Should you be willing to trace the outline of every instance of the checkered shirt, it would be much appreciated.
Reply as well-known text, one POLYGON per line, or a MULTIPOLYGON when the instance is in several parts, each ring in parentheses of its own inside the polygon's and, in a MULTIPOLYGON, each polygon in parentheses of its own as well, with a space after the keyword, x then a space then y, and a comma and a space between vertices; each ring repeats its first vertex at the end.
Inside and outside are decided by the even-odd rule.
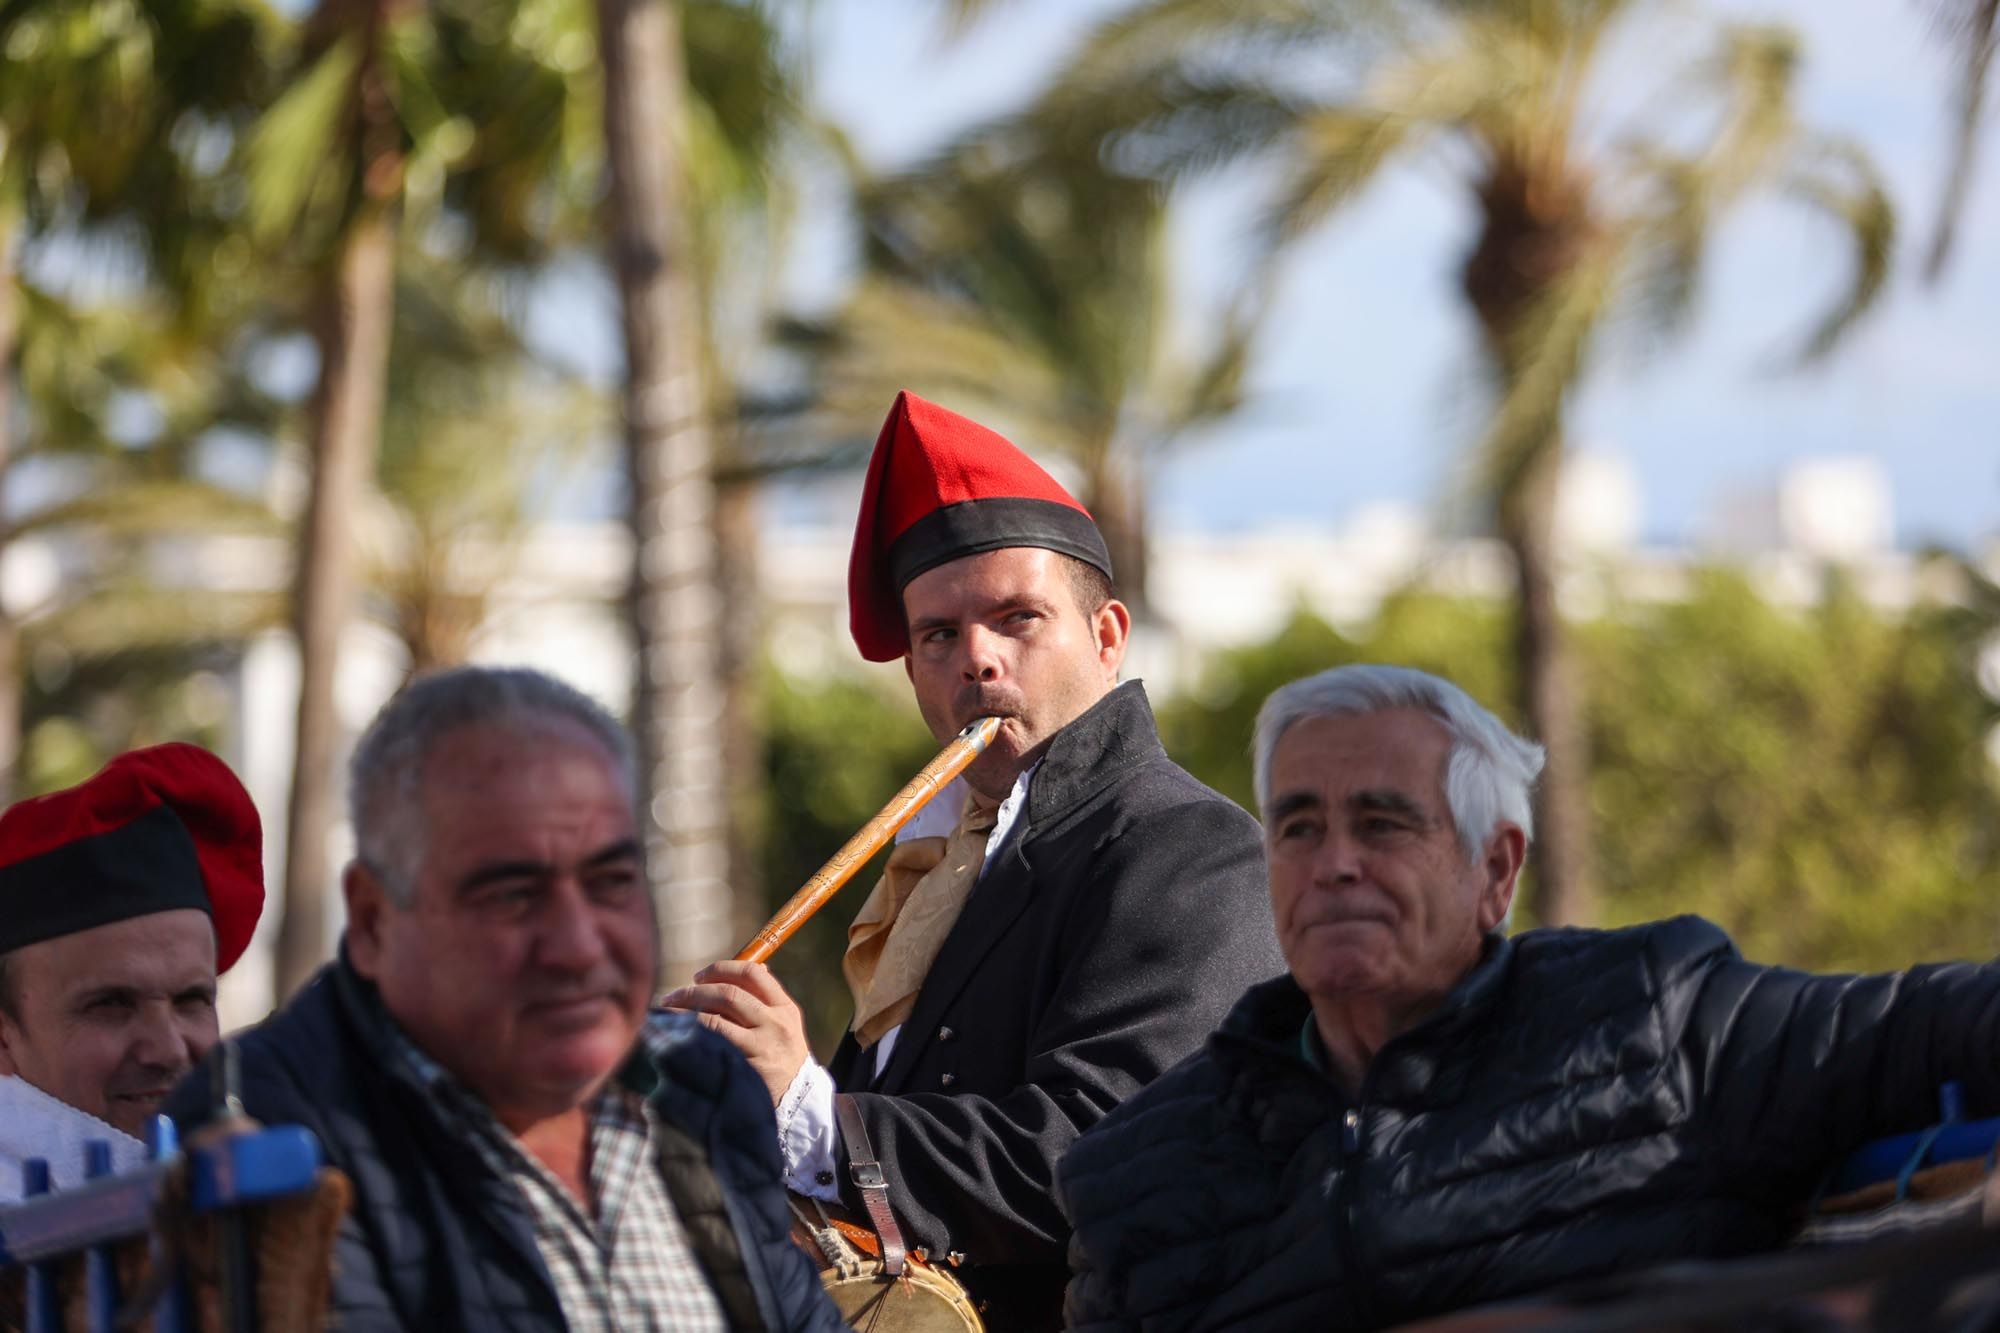
MULTIPOLYGON (((448 1123, 466 1134, 490 1169, 514 1183, 531 1209, 537 1243, 571 1333, 724 1333, 727 1321, 653 1163, 655 1111, 640 1095, 613 1082, 587 1104, 590 1138, 588 1182, 595 1216, 494 1117, 489 1108, 392 1025, 404 1070, 448 1123)), ((647 1030, 648 1043, 664 1035, 647 1030)))

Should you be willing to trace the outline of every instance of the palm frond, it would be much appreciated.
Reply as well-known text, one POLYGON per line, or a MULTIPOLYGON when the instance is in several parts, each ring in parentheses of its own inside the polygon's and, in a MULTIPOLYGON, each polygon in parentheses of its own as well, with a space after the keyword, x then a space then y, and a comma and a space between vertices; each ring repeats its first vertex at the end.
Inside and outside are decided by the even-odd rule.
POLYGON ((1055 88, 1089 91, 1148 81, 1169 68, 1255 69, 1302 53, 1325 58, 1337 39, 1348 48, 1345 58, 1366 62, 1386 46, 1406 38, 1410 22, 1406 9, 1390 0, 1362 0, 1336 5, 1307 0, 1235 0, 1223 5, 1210 0, 1152 0, 1108 18, 1092 32, 1056 79, 1055 88))
POLYGON ((1989 76, 2000 41, 2000 0, 1952 0, 1939 6, 1946 36, 1956 55, 1957 71, 1952 97, 1953 126, 1943 194, 1925 262, 1925 279, 1934 283, 1942 276, 1953 251, 1977 159, 1989 76))
POLYGON ((15 535, 78 528, 89 529, 94 539, 126 541, 172 533, 202 534, 220 532, 276 533, 280 527, 277 517, 265 505, 233 491, 204 482, 178 478, 140 480, 114 480, 108 485, 93 485, 85 494, 20 515, 10 526, 15 535))
POLYGON ((246 143, 247 220, 254 235, 266 242, 276 241, 297 227, 333 154, 340 132, 342 113, 362 57, 358 38, 347 34, 330 45, 307 71, 259 119, 246 143))
POLYGON ((1399 113, 1329 106, 1306 118, 1294 134, 1295 150, 1288 162, 1287 180, 1264 222, 1267 247, 1274 249, 1290 243, 1325 220, 1327 216, 1356 197, 1370 183, 1389 159, 1405 147, 1413 132, 1428 129, 1399 113))
POLYGON ((1786 193, 1838 221, 1853 250, 1852 272, 1844 290, 1811 330, 1793 359, 1798 363, 1811 363, 1824 357, 1872 306, 1886 285, 1896 232, 1895 211, 1882 181, 1867 156, 1851 141, 1821 140, 1811 145, 1802 162, 1785 180, 1786 193))
POLYGON ((1724 30, 1720 49, 1704 68, 1705 77, 1722 104, 1722 120, 1713 138, 1697 160, 1701 174, 1700 189, 1709 196, 1709 208, 1726 205, 1769 173, 1772 164, 1784 153, 1797 131, 1794 94, 1800 52, 1797 36, 1783 27, 1738 25, 1724 30))
POLYGON ((51 610, 36 620, 32 631, 38 639, 62 644, 65 650, 81 659, 166 649, 184 649, 214 644, 237 645, 285 623, 287 598, 283 592, 232 592, 205 588, 199 596, 189 596, 185 589, 167 588, 135 576, 101 584, 90 596, 51 610))

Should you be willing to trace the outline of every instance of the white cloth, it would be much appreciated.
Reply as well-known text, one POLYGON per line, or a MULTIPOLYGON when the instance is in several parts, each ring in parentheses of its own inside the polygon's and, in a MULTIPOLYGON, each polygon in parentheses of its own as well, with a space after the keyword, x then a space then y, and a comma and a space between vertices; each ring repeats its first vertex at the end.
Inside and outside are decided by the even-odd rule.
POLYGON ((145 1145, 108 1123, 59 1100, 17 1076, 0 1076, 0 1205, 22 1200, 22 1174, 25 1161, 38 1157, 49 1161, 53 1189, 70 1189, 84 1183, 85 1143, 95 1139, 110 1143, 114 1173, 132 1170, 146 1161, 145 1145))
MULTIPOLYGON (((830 1072, 809 1057, 794 1077, 777 1109, 778 1133, 787 1189, 830 1202, 838 1200, 836 1125, 833 1100, 836 1091, 830 1072)), ((898 843, 913 837, 946 837, 954 830, 968 791, 961 776, 941 790, 895 835, 898 843)), ((980 872, 982 876, 1006 841, 1025 805, 1037 763, 1023 772, 997 810, 980 872)), ((900 1032, 900 1025, 885 1032, 874 1048, 876 1076, 885 1068, 900 1032)))

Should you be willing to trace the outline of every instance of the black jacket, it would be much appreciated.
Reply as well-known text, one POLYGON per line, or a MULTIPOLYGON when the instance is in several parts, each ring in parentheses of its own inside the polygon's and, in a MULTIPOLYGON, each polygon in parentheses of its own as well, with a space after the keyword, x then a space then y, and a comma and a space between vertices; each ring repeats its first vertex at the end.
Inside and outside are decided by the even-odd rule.
POLYGON ((1615 932, 1542 930, 1488 943, 1487 956, 1432 1018, 1381 1048, 1353 1101, 1302 1057, 1300 1038, 1310 1007, 1289 976, 1251 990, 1206 1047, 1077 1143, 1062 1166, 1062 1198, 1075 1228, 1068 1316, 1078 1329, 1374 1328, 1604 1273, 1675 1259, 1729 1256, 1779 1243, 1826 1168, 1868 1139, 1935 1121, 1940 1083, 1959 1078, 1973 1106, 2000 1106, 2000 967, 1934 966, 1882 977, 1816 976, 1744 963, 1719 928, 1691 917, 1615 932))
MULTIPOLYGON (((556 1333, 566 1327, 550 1277, 537 1249, 530 1210, 515 1187, 489 1169, 473 1145, 454 1136, 415 1086, 390 1074, 387 1020, 372 986, 343 959, 327 967, 286 1007, 239 1039, 244 1109, 263 1124, 301 1124, 317 1134, 330 1164, 347 1173, 355 1190, 354 1206, 337 1236, 332 1304, 340 1328, 354 1333, 416 1333, 437 1330, 556 1333)), ((730 1044, 688 1022, 683 1038, 657 1061, 636 1055, 619 1077, 648 1096, 662 1120, 657 1157, 663 1180, 734 1329, 845 1330, 805 1257, 788 1239, 790 1220, 781 1187, 772 1107, 764 1086, 730 1044)), ((165 1109, 185 1128, 205 1118, 210 1097, 205 1066, 176 1089, 165 1109)))
POLYGON ((1053 1196, 1055 1163, 1078 1135, 1200 1044, 1245 986, 1283 971, 1270 917, 1258 825, 1244 810, 1199 783, 1166 757, 1140 684, 1119 687, 1054 737, 1032 781, 1025 808, 942 947, 880 1078, 849 1035, 831 1066, 840 1087, 867 1092, 856 1099, 911 1243, 968 1260, 958 1275, 988 1307, 988 1325, 1009 1330, 1054 1326, 1059 1318, 1067 1229, 1053 1196))

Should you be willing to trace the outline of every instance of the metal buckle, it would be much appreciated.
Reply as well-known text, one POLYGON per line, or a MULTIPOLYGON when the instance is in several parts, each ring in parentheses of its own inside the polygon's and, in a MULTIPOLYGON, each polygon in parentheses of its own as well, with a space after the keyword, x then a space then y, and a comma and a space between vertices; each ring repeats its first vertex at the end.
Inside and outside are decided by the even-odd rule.
POLYGON ((879 1189, 886 1188, 886 1178, 879 1163, 869 1162, 868 1163, 852 1164, 850 1170, 850 1177, 855 1187, 863 1189, 879 1189))

